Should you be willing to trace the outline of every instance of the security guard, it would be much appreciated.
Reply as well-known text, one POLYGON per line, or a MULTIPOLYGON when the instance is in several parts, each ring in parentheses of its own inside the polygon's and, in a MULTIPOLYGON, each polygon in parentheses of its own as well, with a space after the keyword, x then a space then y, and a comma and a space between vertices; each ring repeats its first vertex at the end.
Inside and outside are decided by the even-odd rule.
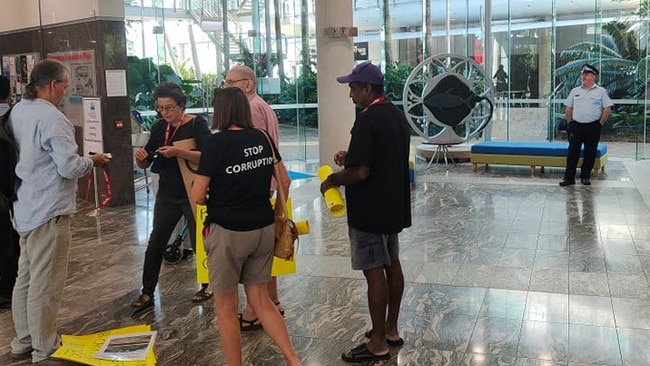
POLYGON ((613 104, 604 88, 595 83, 599 73, 598 69, 592 65, 586 64, 582 67, 581 75, 582 85, 572 89, 565 103, 566 108, 567 132, 569 144, 564 178, 558 185, 566 186, 575 184, 576 169, 582 144, 584 144, 583 162, 581 168, 580 180, 583 185, 590 185, 591 171, 595 161, 602 125, 606 122, 613 104))

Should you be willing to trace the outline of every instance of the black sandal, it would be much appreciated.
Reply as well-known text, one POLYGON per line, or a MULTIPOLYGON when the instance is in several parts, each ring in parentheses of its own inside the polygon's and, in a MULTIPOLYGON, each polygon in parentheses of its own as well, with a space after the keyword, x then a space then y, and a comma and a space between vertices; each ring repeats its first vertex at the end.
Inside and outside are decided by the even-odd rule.
POLYGON ((195 293, 192 299, 192 303, 200 303, 208 300, 213 297, 214 292, 210 293, 206 292, 208 285, 202 285, 202 287, 199 291, 195 293))
POLYGON ((248 321, 250 320, 245 320, 242 313, 238 313, 238 317, 240 324, 240 330, 243 331, 250 331, 262 329, 262 326, 258 319, 258 318, 248 321))
POLYGON ((341 357, 343 361, 351 363, 364 363, 385 360, 389 360, 391 357, 390 350, 383 354, 375 354, 369 351, 365 343, 352 349, 345 353, 343 353, 341 357))
POLYGON ((285 315, 285 311, 283 307, 277 307, 280 305, 280 301, 279 301, 274 304, 283 318, 285 315))
MULTIPOLYGON (((404 339, 400 337, 398 340, 392 340, 388 338, 386 338, 386 343, 389 345, 387 346, 396 347, 400 347, 404 345, 404 339)), ((369 330, 364 333, 364 334, 366 338, 371 338, 372 336, 372 330, 369 330)))
POLYGON ((134 315, 141 313, 150 308, 153 307, 154 303, 153 296, 145 294, 141 294, 138 298, 138 299, 132 302, 131 305, 134 309, 132 313, 134 315))

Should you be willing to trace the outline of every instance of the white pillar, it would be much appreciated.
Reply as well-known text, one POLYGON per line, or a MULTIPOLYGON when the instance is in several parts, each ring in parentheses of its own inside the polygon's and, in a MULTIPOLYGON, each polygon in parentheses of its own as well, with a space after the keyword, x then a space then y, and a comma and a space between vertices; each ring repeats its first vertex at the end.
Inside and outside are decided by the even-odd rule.
POLYGON ((323 36, 320 31, 323 27, 332 26, 345 26, 349 27, 353 25, 352 0, 316 0, 315 4, 316 28, 317 65, 319 135, 319 155, 320 163, 330 165, 334 168, 333 155, 340 150, 347 150, 350 138, 350 131, 355 118, 355 108, 349 96, 349 89, 347 84, 339 84, 335 77, 347 74, 351 71, 354 65, 353 57, 354 53, 353 48, 354 39, 350 37, 339 37, 323 36))

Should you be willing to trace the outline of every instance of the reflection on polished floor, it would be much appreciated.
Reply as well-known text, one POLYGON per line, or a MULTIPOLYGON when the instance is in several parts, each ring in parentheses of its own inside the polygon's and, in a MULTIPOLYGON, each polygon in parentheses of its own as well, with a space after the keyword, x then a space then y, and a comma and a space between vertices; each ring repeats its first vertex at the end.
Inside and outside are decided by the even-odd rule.
MULTIPOLYGON (((650 358, 650 212, 647 201, 650 190, 650 163, 612 158, 605 173, 588 186, 558 187, 562 169, 551 169, 535 177, 528 176, 528 167, 497 167, 474 175, 468 163, 445 169, 438 165, 426 171, 426 163, 418 162, 417 181, 413 190, 413 226, 401 235, 401 255, 407 279, 399 329, 407 344, 391 350, 393 358, 384 365, 648 365, 650 358)), ((152 197, 140 190, 136 206, 104 209, 97 218, 81 211, 74 219, 74 240, 59 327, 64 334, 84 334, 135 324, 151 324, 158 333, 155 350, 159 365, 219 365, 223 362, 212 304, 194 305, 189 300, 197 288, 192 262, 164 266, 153 311, 134 320, 129 304, 138 294, 144 252, 152 218, 152 197)), ((306 365, 342 365, 340 353, 364 340, 364 332, 370 328, 365 283, 360 272, 351 271, 345 218, 331 218, 324 209, 316 178, 293 181, 291 192, 296 220, 309 220, 312 233, 301 238, 297 274, 280 278, 281 301, 286 311, 286 322, 295 346, 306 365)), ((262 331, 242 335, 246 365, 282 365, 282 356, 262 331)), ((13 333, 10 312, 0 313, 0 365, 22 365, 28 363, 10 363, 8 346, 13 333)), ((291 170, 313 172, 316 166, 293 164, 291 170)))

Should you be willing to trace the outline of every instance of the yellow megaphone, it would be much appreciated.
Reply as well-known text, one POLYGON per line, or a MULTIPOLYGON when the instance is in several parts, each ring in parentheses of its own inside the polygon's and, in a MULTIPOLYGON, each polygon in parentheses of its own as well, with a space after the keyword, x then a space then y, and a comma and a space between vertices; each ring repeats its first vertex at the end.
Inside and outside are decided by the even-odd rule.
POLYGON ((295 223, 298 234, 299 235, 303 235, 308 234, 310 233, 310 229, 309 222, 306 220, 302 221, 297 221, 293 222, 295 223))
MULTIPOLYGON (((324 193, 324 198, 328 209, 331 215, 335 217, 342 216, 346 211, 345 204, 342 197, 340 190, 336 187, 332 187, 324 193)), ((329 177, 333 172, 332 168, 328 165, 324 165, 319 168, 317 172, 319 179, 321 183, 329 177)))

